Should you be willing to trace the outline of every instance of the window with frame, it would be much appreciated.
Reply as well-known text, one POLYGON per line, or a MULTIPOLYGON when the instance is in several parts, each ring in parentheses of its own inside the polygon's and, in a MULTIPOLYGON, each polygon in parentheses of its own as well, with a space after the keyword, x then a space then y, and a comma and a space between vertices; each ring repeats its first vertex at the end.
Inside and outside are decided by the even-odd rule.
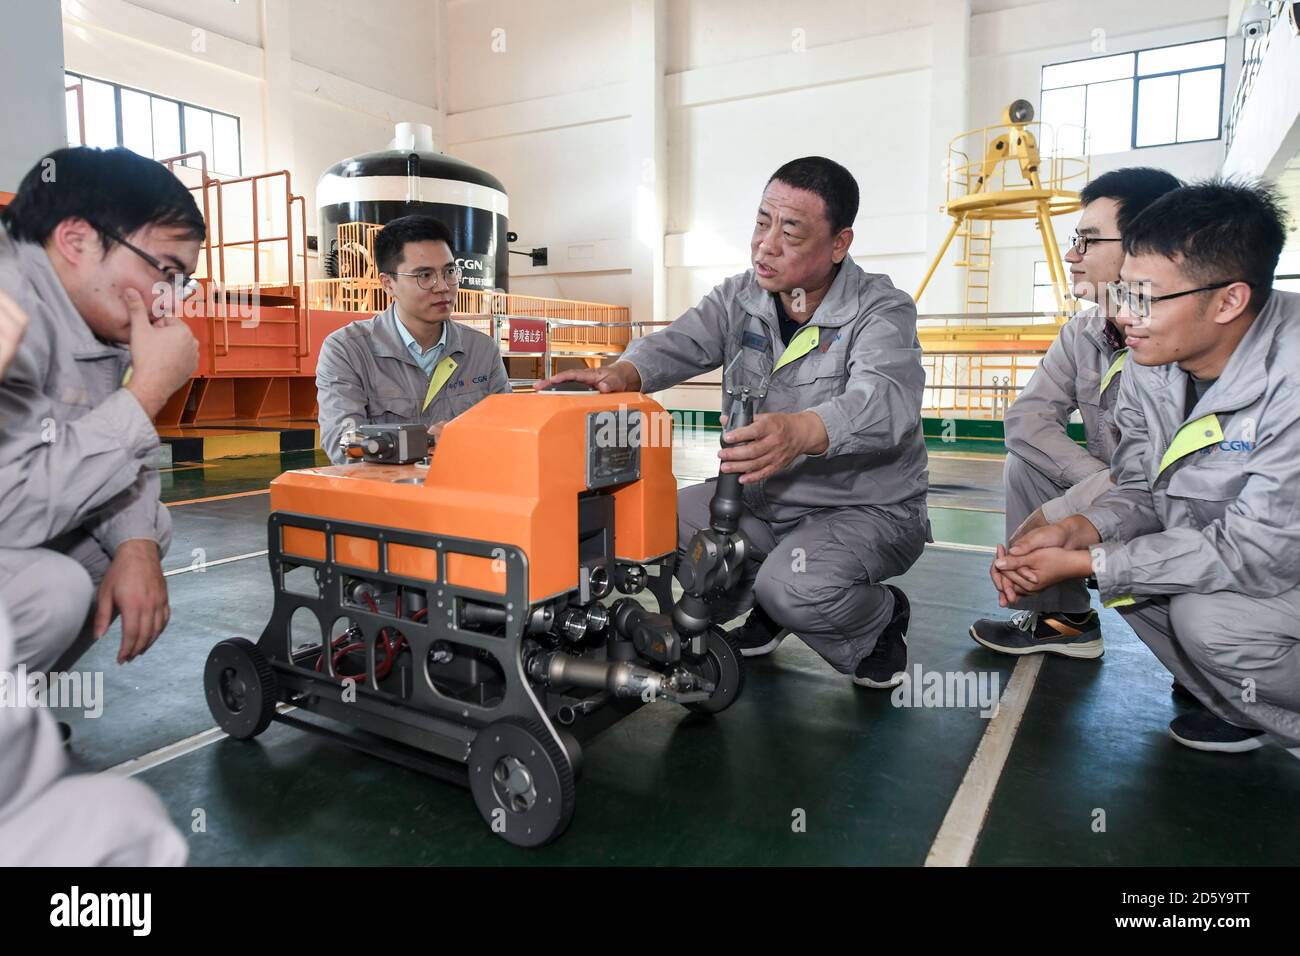
POLYGON ((1060 155, 1081 155, 1087 147, 1093 155, 1148 147, 1219 139, 1221 133, 1226 40, 1217 38, 1043 66, 1039 118, 1054 131, 1055 143, 1044 148, 1060 155))
MULTIPOLYGON (((205 152, 211 174, 237 177, 242 175, 240 119, 233 115, 70 72, 65 72, 65 104, 69 145, 85 145, 104 148, 123 146, 150 158, 161 159, 196 151, 205 152)), ((184 165, 199 169, 201 164, 197 156, 184 161, 184 165)))
POLYGON ((1032 311, 1040 313, 1055 313, 1058 309, 1055 291, 1047 261, 1041 260, 1034 263, 1033 278, 1033 302, 1032 311))

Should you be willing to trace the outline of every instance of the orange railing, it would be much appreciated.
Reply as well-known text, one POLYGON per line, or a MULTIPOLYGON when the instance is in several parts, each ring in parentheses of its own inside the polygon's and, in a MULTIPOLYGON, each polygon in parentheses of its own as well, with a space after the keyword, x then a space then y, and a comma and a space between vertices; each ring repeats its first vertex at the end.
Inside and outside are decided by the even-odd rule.
MULTIPOLYGON (((239 368, 226 363, 219 370, 224 373, 303 372, 300 360, 310 355, 311 333, 310 305, 304 290, 308 273, 306 206, 304 198, 293 194, 290 173, 286 170, 220 180, 210 174, 206 155, 201 150, 159 160, 175 174, 178 163, 195 170, 186 160, 198 160, 199 183, 189 188, 198 195, 208 232, 202 247, 203 270, 199 277, 209 301, 225 306, 244 305, 293 308, 293 318, 259 315, 257 325, 293 325, 293 342, 240 341, 240 348, 292 350, 286 364, 272 367, 259 363, 239 368), (231 194, 247 189, 247 231, 228 235, 227 204, 242 200, 231 194), (237 274, 228 259, 228 251, 248 250, 252 267, 237 274), (263 260, 283 248, 283 267, 275 270, 275 278, 265 282, 263 260), (271 222, 273 235, 263 235, 263 221, 271 222), (295 218, 301 240, 295 252, 295 218), (264 190, 268 194, 269 208, 258 196, 264 190), (295 275, 295 261, 301 259, 301 272, 295 275)), ((210 369, 217 370, 217 359, 231 355, 230 308, 216 308, 207 312, 210 369)))
MULTIPOLYGON (((619 355, 631 339, 630 309, 624 306, 482 290, 459 289, 454 312, 457 320, 498 340, 506 357, 528 357, 541 359, 547 372, 553 358, 597 359, 619 355), (514 353, 508 348, 508 323, 511 318, 544 319, 547 323, 549 349, 544 353, 514 353)), ((389 296, 384 292, 374 261, 374 239, 381 225, 357 222, 339 225, 337 248, 337 278, 309 281, 307 301, 312 308, 373 313, 388 308, 389 296)))

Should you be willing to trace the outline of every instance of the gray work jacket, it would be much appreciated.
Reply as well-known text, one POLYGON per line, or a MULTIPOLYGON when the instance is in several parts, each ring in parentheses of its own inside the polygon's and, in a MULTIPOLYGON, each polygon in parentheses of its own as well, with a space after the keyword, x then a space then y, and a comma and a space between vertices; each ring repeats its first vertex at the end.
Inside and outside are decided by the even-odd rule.
POLYGON ((336 464, 349 460, 337 444, 343 432, 362 424, 420 423, 426 426, 454 418, 489 394, 510 392, 509 379, 497 344, 488 335, 448 319, 446 348, 432 378, 438 387, 431 401, 424 406, 432 381, 410 352, 398 331, 395 305, 369 319, 355 321, 331 333, 322 344, 316 372, 321 446, 336 464), (449 359, 455 363, 454 372, 440 374, 439 369, 449 359))
POLYGON ((1007 449, 1062 487, 1069 487, 1107 471, 1120 436, 1114 422, 1114 409, 1121 374, 1115 362, 1127 352, 1113 350, 1103 331, 1107 319, 1096 306, 1071 318, 1061 329, 1027 384, 1004 415, 1004 438, 1007 449), (1067 423, 1075 408, 1081 412, 1087 445, 1086 450, 1068 436, 1067 423))
POLYGON ((820 508, 924 502, 928 484, 927 459, 920 413, 925 378, 916 331, 916 308, 910 296, 894 287, 887 276, 866 273, 847 256, 820 305, 786 350, 782 345, 772 295, 759 287, 752 270, 728 278, 669 326, 630 343, 622 358, 638 368, 644 393, 658 391, 720 366, 729 370, 726 384, 769 384, 759 412, 815 412, 825 424, 830 445, 823 454, 799 456, 788 468, 755 485, 745 485, 745 501, 757 517, 774 521, 790 520, 820 508), (780 359, 804 349, 815 334, 816 346, 782 365, 780 359))
POLYGON ((73 306, 41 245, 11 241, 0 227, 0 286, 29 314, 29 326, 0 390, 0 546, 15 548, 49 547, 63 551, 74 542, 55 540, 82 532, 91 535, 110 556, 127 539, 152 539, 164 553, 170 544, 171 520, 159 499, 160 481, 157 471, 146 466, 146 459, 159 445, 159 436, 140 403, 121 384, 131 361, 128 347, 99 341, 73 306))
POLYGON ((1207 390, 1189 415, 1185 414, 1187 375, 1176 364, 1147 367, 1128 361, 1115 412, 1122 439, 1111 466, 1115 488, 1081 513, 1100 531, 1103 543, 1094 552, 1094 568, 1103 598, 1111 602, 1127 597, 1229 591, 1256 597, 1272 597, 1300 585, 1300 390, 1295 371, 1300 365, 1300 295, 1275 290, 1230 358, 1220 378, 1207 390))

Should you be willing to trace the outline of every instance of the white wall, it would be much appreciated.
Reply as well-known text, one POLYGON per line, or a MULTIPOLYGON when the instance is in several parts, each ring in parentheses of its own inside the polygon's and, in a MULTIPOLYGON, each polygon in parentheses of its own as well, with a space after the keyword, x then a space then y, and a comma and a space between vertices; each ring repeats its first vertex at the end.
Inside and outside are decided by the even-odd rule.
POLYGON ((669 72, 677 73, 788 53, 797 39, 808 49, 832 46, 850 40, 887 34, 929 24, 933 16, 933 0, 902 3, 829 0, 795 6, 782 0, 668 0, 669 72))
POLYGON ((615 0, 540 0, 524 3, 513 0, 444 0, 449 78, 449 109, 453 112, 470 111, 609 86, 628 80, 626 49, 630 41, 631 15, 629 4, 615 0))
POLYGON ((547 245, 550 265, 535 270, 526 258, 513 256, 510 266, 512 292, 628 304, 633 297, 632 270, 636 183, 630 160, 631 89, 627 81, 632 24, 632 5, 604 0, 546 0, 525 4, 492 0, 448 0, 444 12, 448 62, 446 152, 489 171, 502 182, 510 198, 510 228, 519 235, 518 249, 547 245))
MULTIPOLYGON (((800 6, 768 0, 665 0, 664 92, 667 186, 663 217, 667 317, 686 309, 723 276, 747 268, 751 216, 767 176, 784 160, 818 152, 843 162, 858 178, 864 194, 852 254, 868 270, 886 272, 904 289, 915 290, 949 221, 939 211, 946 140, 962 129, 996 122, 1008 102, 1023 97, 1037 103, 1043 64, 1096 55, 1098 38, 1113 52, 1224 35, 1228 20, 1225 0, 1187 0, 1136 5, 1127 0, 1098 0, 1083 7, 1068 0, 934 0, 903 4, 849 0, 818 0, 800 6)), ((449 47, 448 150, 500 176, 511 194, 512 224, 524 246, 548 245, 552 265, 536 271, 512 259, 513 290, 636 304, 641 279, 634 269, 638 171, 627 137, 638 121, 617 51, 633 49, 623 32, 637 0, 602 3, 544 0, 523 6, 483 0, 450 0, 445 14, 449 47), (493 53, 492 38, 500 30, 506 48, 493 53)), ((992 308, 1023 311, 1031 308, 1033 263, 1044 256, 1036 230, 1029 224, 1010 224, 996 230, 992 308)), ((1214 174, 1222 161, 1222 142, 1216 141, 1094 157, 1093 174, 1135 163, 1157 165, 1191 178, 1214 174)), ((922 300, 923 312, 960 310, 961 274, 952 251, 922 300)), ((1225 98, 1233 93, 1240 41, 1230 41, 1225 98)), ((1075 223, 1072 216, 1056 220, 1058 242, 1065 240, 1075 223)))
MULTIPOLYGON (((631 305, 637 319, 681 313, 722 277, 745 268, 752 213, 768 175, 786 159, 819 152, 841 161, 858 177, 864 194, 852 254, 869 270, 889 273, 899 287, 914 291, 949 221, 939 211, 946 140, 963 128, 993 123, 1010 99, 1036 101, 1043 64, 1094 55, 1099 29, 1109 53, 1224 34, 1228 28, 1227 0, 1095 0, 1084 6, 1070 0, 809 0, 800 6, 774 0, 409 0, 64 0, 67 67, 234 113, 242 118, 246 172, 288 165, 314 213, 314 183, 324 169, 343 157, 386 146, 395 120, 428 121, 440 149, 490 171, 506 184, 519 248, 547 245, 551 264, 538 268, 512 256, 512 290, 631 305), (193 50, 195 30, 204 31, 204 50, 193 50)), ((1012 223, 996 230, 993 309, 1022 310, 1031 305, 1033 263, 1042 253, 1033 227, 1012 223)), ((1186 178, 1213 174, 1223 159, 1221 141, 1095 157, 1092 172, 1134 164, 1161 165, 1186 178)), ((960 307, 960 275, 951 253, 921 303, 923 312, 951 311, 960 307)), ((1230 40, 1226 99, 1232 96, 1241 41, 1230 40)), ((1062 241, 1075 223, 1062 216, 1055 232, 1062 241)))
MULTIPOLYGON (((666 194, 658 212, 665 235, 666 315, 673 318, 724 275, 746 268, 751 218, 767 176, 786 159, 819 152, 839 158, 867 184, 882 184, 865 197, 855 254, 893 258, 899 242, 924 250, 929 80, 928 3, 902 5, 831 0, 810 11, 767 0, 667 0, 663 4, 664 109, 659 134, 665 141, 666 194)), ((648 310, 636 307, 641 279, 636 270, 648 157, 633 139, 639 129, 627 67, 651 54, 620 55, 644 26, 644 3, 542 1, 524 6, 477 0, 450 0, 445 13, 449 48, 448 151, 495 173, 511 195, 511 226, 520 236, 519 246, 548 245, 551 265, 533 270, 524 259, 512 259, 512 290, 633 304, 638 319, 650 319, 648 310), (492 37, 504 37, 505 49, 493 52, 492 37)))
POLYGON ((422 0, 370 0, 363 4, 332 0, 149 0, 63 0, 63 61, 69 70, 174 97, 240 116, 244 174, 290 168, 294 192, 307 200, 309 232, 316 233, 315 184, 325 168, 356 153, 386 148, 397 121, 425 122, 442 132, 439 6, 422 0))
POLYGON ((882 76, 674 109, 670 138, 670 272, 679 297, 670 296, 670 314, 688 308, 716 282, 719 266, 725 274, 747 269, 754 214, 768 177, 784 162, 805 155, 825 155, 843 163, 858 180, 862 196, 852 253, 865 269, 879 271, 881 258, 895 258, 900 250, 922 250, 924 204, 929 163, 926 154, 930 77, 927 69, 914 69, 882 76))
POLYGON ((19 182, 40 156, 66 144, 63 116, 64 82, 62 68, 62 40, 57 7, 33 0, 6 6, 0 14, 0 192, 15 192, 19 182))
MULTIPOLYGON (((1095 0, 1083 8, 1069 0, 1054 0, 974 13, 971 20, 971 125, 993 123, 1003 107, 1019 97, 1038 105, 1042 65, 1219 36, 1227 32, 1227 7, 1223 0, 1189 0, 1136 4, 1128 0, 1095 0)), ((995 311, 1020 311, 1031 309, 1034 262, 1045 258, 1037 229, 1030 222, 995 225, 991 309, 995 311)), ((1225 151, 1222 140, 1097 155, 1091 159, 1091 176, 1122 167, 1140 165, 1163 168, 1184 179, 1206 178, 1218 172, 1225 151)), ((1240 63, 1240 39, 1229 39, 1224 96, 1224 116, 1233 92, 1240 63)), ((1057 242, 1064 243, 1075 225, 1076 215, 1054 218, 1057 242)), ((937 311, 926 296, 922 311, 937 311)))
MULTIPOLYGON (((260 46, 261 30, 261 5, 257 2, 233 3, 229 0, 132 0, 132 6, 240 41, 251 46, 260 46)), ((76 11, 78 2, 64 5, 72 12, 76 11)))

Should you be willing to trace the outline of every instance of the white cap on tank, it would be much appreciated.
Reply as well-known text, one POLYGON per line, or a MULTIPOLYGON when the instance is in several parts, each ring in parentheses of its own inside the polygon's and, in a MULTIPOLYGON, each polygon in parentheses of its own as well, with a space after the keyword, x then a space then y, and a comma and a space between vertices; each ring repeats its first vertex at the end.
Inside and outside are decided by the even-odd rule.
POLYGON ((421 123, 398 122, 395 126, 395 136, 389 145, 389 149, 406 150, 412 150, 424 152, 436 152, 432 128, 429 124, 421 123))

